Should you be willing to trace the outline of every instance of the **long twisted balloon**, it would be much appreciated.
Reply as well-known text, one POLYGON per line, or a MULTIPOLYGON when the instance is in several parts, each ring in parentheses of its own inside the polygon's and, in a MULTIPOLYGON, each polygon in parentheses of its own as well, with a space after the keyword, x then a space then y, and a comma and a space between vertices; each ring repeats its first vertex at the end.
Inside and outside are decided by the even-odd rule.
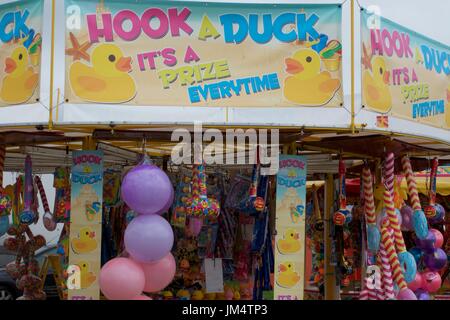
POLYGON ((419 239, 425 239, 428 234, 428 224, 424 213, 421 206, 418 194, 417 186, 414 174, 412 170, 411 164, 409 158, 405 155, 402 159, 402 165, 405 176, 407 181, 408 191, 412 206, 414 210, 413 219, 413 223, 414 229, 416 234, 419 239))
POLYGON ((389 223, 387 219, 382 222, 381 237, 382 244, 386 251, 390 266, 391 266, 393 274, 393 278, 394 280, 401 290, 407 288, 407 284, 404 278, 396 250, 395 249, 395 245, 389 230, 389 223))
POLYGON ((393 285, 392 271, 391 266, 389 261, 389 257, 385 248, 384 243, 381 243, 380 248, 380 257, 382 269, 382 279, 384 294, 386 300, 395 300, 394 283, 393 285))

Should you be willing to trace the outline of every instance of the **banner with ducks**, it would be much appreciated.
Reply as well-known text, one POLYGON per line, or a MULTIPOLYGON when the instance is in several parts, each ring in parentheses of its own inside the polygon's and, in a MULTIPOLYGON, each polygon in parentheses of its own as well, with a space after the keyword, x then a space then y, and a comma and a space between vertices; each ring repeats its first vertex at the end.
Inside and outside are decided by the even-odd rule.
POLYGON ((305 4, 260 4, 168 1, 66 0, 66 83, 65 94, 66 102, 75 103, 129 104, 141 106, 290 107, 302 106, 313 107, 341 107, 343 103, 342 82, 341 6, 337 4, 327 5, 305 4))
POLYGON ((284 155, 280 155, 279 171, 277 175, 276 200, 276 238, 274 288, 274 296, 275 300, 303 300, 305 276, 305 211, 307 165, 305 156, 284 155))
POLYGON ((428 38, 389 20, 364 10, 361 16, 362 44, 362 103, 364 108, 384 115, 397 117, 442 128, 450 128, 450 47, 428 38))
POLYGON ((0 106, 6 106, 22 104, 32 104, 38 102, 40 97, 40 74, 41 70, 42 34, 43 0, 24 0, 0 5, 0 106))
POLYGON ((68 293, 69 300, 99 300, 100 294, 98 279, 101 266, 100 256, 101 250, 102 221, 103 185, 103 153, 100 151, 73 151, 73 158, 71 180, 71 202, 70 235, 68 293))

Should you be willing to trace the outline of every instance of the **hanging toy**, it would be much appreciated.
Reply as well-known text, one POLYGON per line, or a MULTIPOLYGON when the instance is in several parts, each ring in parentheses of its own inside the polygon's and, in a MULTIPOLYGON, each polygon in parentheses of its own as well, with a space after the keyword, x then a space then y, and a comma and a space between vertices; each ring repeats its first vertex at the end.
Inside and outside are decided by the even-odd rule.
POLYGON ((348 275, 352 273, 352 269, 350 264, 346 259, 344 253, 344 224, 351 222, 351 212, 347 208, 346 202, 345 183, 345 173, 346 171, 345 164, 342 157, 339 162, 339 210, 333 214, 333 220, 335 227, 336 250, 339 256, 338 263, 341 269, 342 274, 346 274, 348 275))
POLYGON ((324 227, 324 221, 321 214, 319 203, 317 188, 314 184, 312 190, 313 200, 314 212, 314 216, 315 220, 313 228, 317 232, 323 236, 322 231, 323 233, 324 227))
POLYGON ((215 198, 208 198, 207 194, 205 164, 193 165, 192 205, 187 210, 187 215, 190 217, 188 227, 193 236, 198 236, 202 227, 204 218, 216 219, 220 213, 220 204, 215 198))
POLYGON ((363 170, 364 199, 364 205, 366 217, 367 229, 368 245, 368 249, 374 253, 375 253, 379 250, 380 242, 381 237, 379 229, 377 228, 375 208, 373 188, 373 183, 371 171, 367 166, 363 170))
POLYGON ((436 189, 437 171, 439 162, 437 158, 434 158, 432 164, 430 175, 429 198, 429 205, 424 208, 424 212, 426 217, 431 224, 439 224, 445 221, 445 210, 442 205, 436 203, 436 196, 437 192, 436 189))
POLYGON ((36 214, 32 209, 34 189, 33 187, 32 168, 32 163, 31 158, 28 154, 25 160, 25 166, 24 199, 24 210, 20 213, 19 217, 20 223, 24 224, 29 225, 36 221, 36 214))
POLYGON ((428 234, 428 226, 426 216, 422 210, 418 194, 417 186, 414 174, 412 170, 411 164, 409 158, 405 155, 402 159, 402 165, 404 173, 406 176, 408 191, 414 212, 413 217, 413 221, 414 229, 416 234, 419 239, 425 239, 428 234))
POLYGON ((0 217, 2 217, 9 216, 11 212, 12 208, 12 204, 11 197, 7 194, 3 188, 3 175, 5 158, 6 154, 6 150, 4 145, 0 146, 0 217))
POLYGON ((382 283, 384 294, 385 301, 386 300, 395 300, 395 296, 394 285, 392 275, 392 269, 390 264, 389 263, 389 257, 386 249, 383 243, 381 243, 380 246, 380 257, 382 269, 382 283))
POLYGON ((388 153, 385 163, 384 179, 385 183, 384 200, 386 212, 389 223, 389 227, 393 230, 395 242, 395 245, 398 251, 398 258, 401 264, 403 274, 407 283, 412 282, 415 278, 417 270, 417 266, 413 255, 406 250, 406 248, 400 226, 398 215, 395 208, 393 196, 395 175, 394 172, 394 168, 395 158, 393 153, 388 153))
POLYGON ((249 190, 249 197, 243 201, 243 202, 240 206, 240 210, 248 213, 252 215, 258 212, 262 212, 265 207, 265 199, 257 195, 258 185, 258 181, 260 177, 260 170, 259 149, 259 145, 256 150, 256 162, 253 167, 252 174, 251 182, 249 190))
POLYGON ((45 212, 43 218, 44 227, 49 231, 54 231, 56 228, 56 221, 53 215, 50 210, 47 197, 41 180, 39 176, 35 176, 35 183, 37 186, 41 199, 44 211, 45 212))

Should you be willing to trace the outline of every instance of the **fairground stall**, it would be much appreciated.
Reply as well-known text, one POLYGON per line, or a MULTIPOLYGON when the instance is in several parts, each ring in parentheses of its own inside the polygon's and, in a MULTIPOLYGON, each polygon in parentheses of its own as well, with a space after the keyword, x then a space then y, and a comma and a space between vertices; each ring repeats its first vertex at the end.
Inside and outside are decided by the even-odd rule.
POLYGON ((0 230, 4 271, 0 283, 0 298, 34 300, 54 298, 74 300, 296 300, 313 299, 418 300, 445 299, 449 286, 450 220, 448 170, 450 163, 450 48, 372 12, 352 1, 321 4, 310 1, 248 1, 239 4, 227 1, 23 0, 0 4, 0 59, 1 67, 0 112, 0 230))

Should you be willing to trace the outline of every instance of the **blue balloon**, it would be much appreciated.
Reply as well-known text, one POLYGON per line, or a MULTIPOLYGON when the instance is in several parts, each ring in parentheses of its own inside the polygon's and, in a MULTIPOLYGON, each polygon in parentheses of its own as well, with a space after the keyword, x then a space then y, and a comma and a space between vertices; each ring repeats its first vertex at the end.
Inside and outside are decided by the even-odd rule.
POLYGON ((416 265, 420 265, 419 264, 423 255, 423 251, 418 247, 414 247, 409 250, 409 251, 413 256, 416 262, 416 265))
POLYGON ((413 222, 414 230, 416 234, 419 239, 424 239, 427 237, 428 233, 428 223, 425 215, 423 211, 421 210, 416 210, 413 215, 413 222))
POLYGON ((417 269, 417 265, 414 257, 411 253, 407 252, 402 252, 398 254, 398 256, 399 260, 404 277, 406 282, 409 283, 415 280, 417 269))
POLYGON ((376 225, 369 225, 367 229, 368 241, 368 249, 373 252, 375 253, 378 252, 380 244, 380 239, 381 237, 380 232, 376 225))

